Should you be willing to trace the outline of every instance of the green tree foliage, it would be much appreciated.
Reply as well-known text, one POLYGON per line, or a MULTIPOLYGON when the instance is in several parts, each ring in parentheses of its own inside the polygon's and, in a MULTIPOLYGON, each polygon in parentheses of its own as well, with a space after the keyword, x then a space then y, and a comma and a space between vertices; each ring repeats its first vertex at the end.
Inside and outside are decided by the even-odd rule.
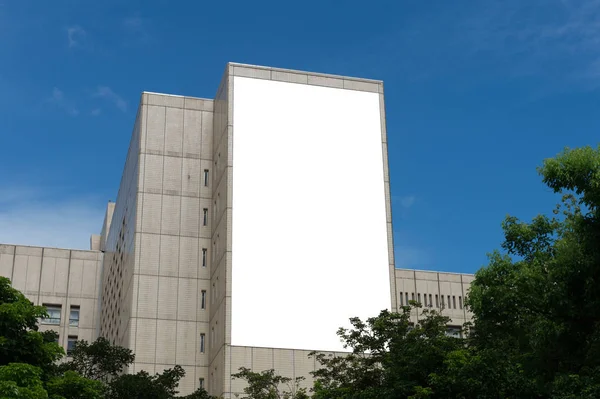
POLYGON ((308 397, 306 388, 301 388, 300 383, 305 379, 301 376, 294 379, 277 375, 273 369, 260 372, 254 372, 247 368, 241 367, 238 373, 232 375, 233 378, 245 380, 248 384, 244 389, 244 393, 249 396, 244 396, 243 399, 307 399, 308 397))
POLYGON ((505 240, 502 246, 505 253, 495 252, 490 256, 490 265, 477 273, 467 302, 474 314, 475 330, 471 337, 471 344, 490 360, 496 361, 496 372, 503 384, 507 393, 531 397, 582 398, 600 398, 600 149, 585 147, 572 150, 567 149, 555 158, 546 160, 538 170, 547 186, 563 196, 552 217, 540 215, 527 224, 510 215, 503 223, 505 240), (511 386, 511 382, 517 376, 518 386, 511 386))
POLYGON ((41 378, 42 374, 42 370, 38 367, 22 363, 11 363, 0 367, 0 398, 5 399, 47 399, 48 395, 43 386, 41 378))
POLYGON ((60 370, 70 370, 75 371, 85 378, 96 380, 106 383, 121 374, 125 368, 134 362, 135 358, 132 350, 111 344, 107 339, 100 337, 90 345, 86 340, 81 340, 76 343, 73 351, 71 351, 69 360, 60 366, 60 370))
POLYGON ((419 308, 419 304, 413 302, 410 306, 404 307, 401 313, 382 311, 379 316, 370 318, 365 321, 355 318, 351 319, 352 329, 339 329, 338 334, 344 343, 352 352, 344 356, 336 356, 312 353, 323 367, 313 373, 315 378, 314 399, 353 398, 357 399, 410 398, 432 398, 429 380, 430 373, 444 373, 446 357, 451 353, 464 350, 461 339, 447 336, 447 325, 450 319, 433 310, 425 309, 419 321, 413 325, 410 320, 411 307, 419 308))
POLYGON ((47 389, 50 399, 100 399, 104 398, 104 393, 105 389, 102 382, 86 378, 73 371, 66 371, 61 376, 51 379, 47 384, 47 389))
POLYGON ((151 375, 145 371, 141 371, 135 374, 125 374, 114 380, 109 383, 109 390, 108 399, 169 399, 174 397, 177 393, 176 389, 180 380, 186 374, 181 366, 175 366, 174 368, 166 370, 160 374, 151 375))
POLYGON ((56 342, 57 335, 54 331, 38 332, 38 319, 48 316, 44 307, 34 305, 20 292, 12 287, 9 279, 0 276, 0 365, 6 365, 10 363, 26 363, 40 368, 42 381, 46 379, 53 370, 56 361, 64 355, 64 351, 56 342))

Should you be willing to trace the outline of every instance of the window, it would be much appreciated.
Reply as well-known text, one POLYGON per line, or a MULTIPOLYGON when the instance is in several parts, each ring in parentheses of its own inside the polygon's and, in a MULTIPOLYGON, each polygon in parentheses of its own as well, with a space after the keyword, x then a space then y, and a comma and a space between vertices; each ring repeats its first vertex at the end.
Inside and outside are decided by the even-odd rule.
POLYGON ((48 314, 48 318, 44 318, 40 321, 44 324, 53 324, 58 325, 60 324, 61 316, 61 306, 59 305, 48 305, 44 304, 43 306, 45 306, 48 314))
POLYGON ((80 308, 80 307, 75 305, 71 305, 70 310, 69 322, 69 326, 73 327, 77 327, 79 326, 80 308))
POLYGON ((435 298, 436 308, 437 308, 441 307, 439 305, 439 298, 437 294, 436 293, 435 298))
POLYGON ((200 389, 204 389, 204 378, 199 378, 199 387, 200 389))
POLYGON ((204 186, 208 187, 208 183, 209 171, 208 169, 204 169, 204 175, 203 179, 204 181, 204 186))
POLYGON ((454 296, 452 297, 453 301, 453 308, 456 309, 456 297, 454 296))
POLYGON ((432 294, 429 294, 429 307, 433 307, 432 296, 432 294))
POLYGON ((415 299, 415 294, 413 293, 411 293, 411 297, 414 302, 415 299))
POLYGON ((406 292, 405 296, 406 302, 407 307, 409 304, 409 296, 408 292, 406 292))
POLYGON ((427 294, 423 294, 423 300, 424 302, 423 304, 426 308, 427 304, 427 294))
POLYGON ((215 283, 212 284, 211 297, 211 303, 214 303, 215 297, 215 283))
POLYGON ((75 348, 77 341, 78 337, 76 336, 69 335, 68 337, 67 350, 67 354, 70 354, 75 348))
POLYGON ((211 330, 211 341, 214 346, 215 340, 215 332, 214 325, 211 330))
POLYGON ((462 338, 462 332, 460 327, 454 326, 448 326, 446 333, 447 336, 458 338, 462 338))
POLYGON ((444 297, 445 296, 441 295, 441 302, 442 308, 445 308, 445 304, 444 297))
POLYGON ((201 309, 206 309, 206 290, 202 290, 201 293, 201 309))
POLYGON ((403 306, 403 296, 401 292, 400 295, 400 306, 403 306))
POLYGON ((200 353, 205 353, 205 335, 206 334, 202 333, 200 335, 200 353))
POLYGON ((460 295, 459 297, 459 308, 462 309, 463 309, 462 297, 460 295))
POLYGON ((417 295, 418 300, 417 298, 417 300, 420 304, 421 302, 421 295, 419 292, 417 295))
POLYGON ((206 226, 207 226, 208 222, 208 208, 203 208, 203 225, 206 226))
POLYGON ((448 302, 448 307, 449 309, 453 308, 451 306, 451 299, 450 295, 447 296, 448 302))
POLYGON ((206 267, 207 265, 207 250, 206 248, 202 248, 202 267, 206 267))

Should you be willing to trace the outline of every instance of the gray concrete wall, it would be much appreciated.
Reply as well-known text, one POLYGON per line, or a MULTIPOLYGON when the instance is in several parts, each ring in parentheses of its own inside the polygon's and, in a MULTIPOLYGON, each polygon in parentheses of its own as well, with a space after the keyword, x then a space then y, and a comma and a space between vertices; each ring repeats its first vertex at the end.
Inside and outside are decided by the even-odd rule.
POLYGON ((24 293, 35 305, 49 305, 60 306, 61 310, 60 320, 50 324, 43 321, 40 326, 40 330, 56 330, 59 334, 59 342, 66 350, 69 337, 91 341, 95 340, 97 336, 96 328, 99 319, 98 308, 98 282, 100 277, 103 254, 97 251, 74 250, 40 247, 0 244, 0 275, 11 279, 13 287, 24 293), (79 322, 70 322, 70 310, 79 307, 79 322))

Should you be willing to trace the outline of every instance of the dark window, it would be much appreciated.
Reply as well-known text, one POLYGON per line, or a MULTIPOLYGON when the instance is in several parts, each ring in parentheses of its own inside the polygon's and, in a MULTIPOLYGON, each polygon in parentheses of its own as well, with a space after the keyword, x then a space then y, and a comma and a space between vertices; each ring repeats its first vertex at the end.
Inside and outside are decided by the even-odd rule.
POLYGON ((403 295, 404 294, 400 293, 400 306, 403 306, 403 295))
POLYGON ((207 291, 203 290, 201 292, 201 309, 205 309, 206 307, 206 292, 207 291))
POLYGON ((208 210, 207 208, 203 208, 203 225, 206 226, 207 226, 208 222, 208 210))
POLYGON ((453 308, 456 309, 456 297, 454 296, 452 297, 453 301, 453 308))
POLYGON ((46 307, 46 312, 48 313, 48 317, 42 319, 40 323, 47 324, 53 324, 58 325, 60 324, 61 316, 61 305, 50 305, 44 304, 42 305, 46 307))
POLYGON ((439 308, 439 298, 437 294, 435 296, 436 308, 439 308))
POLYGON ((207 265, 207 250, 206 248, 202 248, 202 267, 206 267, 207 265))
POLYGON ((417 300, 419 303, 423 303, 421 301, 421 295, 419 292, 417 295, 418 300, 417 298, 417 300))
POLYGON ((432 296, 432 294, 429 294, 429 307, 433 307, 432 296))
POLYGON ((78 337, 76 336, 69 335, 68 337, 67 348, 67 354, 71 353, 75 348, 77 341, 78 337))
POLYGON ((199 388, 204 389, 204 378, 200 378, 199 381, 199 388))
POLYGON ((204 353, 205 351, 205 334, 203 333, 201 334, 200 335, 200 353, 204 353))
POLYGON ((204 186, 208 186, 209 171, 208 169, 204 169, 204 174, 203 178, 204 182, 204 186))
POLYGON ((460 295, 459 297, 459 308, 462 309, 463 307, 462 297, 460 295))
POLYGON ((79 326, 80 308, 79 306, 71 305, 70 310, 69 322, 69 326, 73 327, 77 327, 79 326))
POLYGON ((408 292, 406 292, 405 296, 406 302, 407 307, 409 304, 409 296, 408 292))

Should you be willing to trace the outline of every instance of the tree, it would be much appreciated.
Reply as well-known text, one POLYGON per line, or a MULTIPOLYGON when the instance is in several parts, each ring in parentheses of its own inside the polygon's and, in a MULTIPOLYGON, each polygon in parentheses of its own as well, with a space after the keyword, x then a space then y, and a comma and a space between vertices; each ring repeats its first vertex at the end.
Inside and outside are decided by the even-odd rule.
POLYGON ((86 378, 75 372, 70 370, 63 373, 61 376, 52 378, 47 384, 47 389, 50 399, 103 399, 105 389, 103 383, 92 379, 86 378))
POLYGON ((109 390, 108 399, 169 399, 174 397, 177 393, 176 389, 180 380, 186 374, 181 366, 175 366, 174 368, 165 370, 162 374, 151 375, 145 371, 141 371, 135 374, 125 374, 120 376, 109 383, 109 390))
POLYGON ((538 170, 547 186, 564 197, 551 218, 540 214, 528 224, 510 215, 503 223, 505 240, 502 246, 504 253, 497 251, 490 256, 490 264, 478 272, 472 285, 467 303, 474 315, 475 328, 470 340, 470 345, 496 363, 494 372, 501 382, 503 391, 528 397, 591 398, 600 397, 600 149, 586 147, 572 150, 567 149, 553 159, 547 159, 538 170), (510 380, 518 373, 520 387, 511 386, 510 380))
POLYGON ((384 310, 376 317, 369 318, 365 321, 355 318, 351 319, 352 329, 340 328, 338 334, 347 347, 353 351, 345 356, 336 356, 312 353, 323 367, 313 373, 315 380, 314 399, 354 398, 358 399, 454 397, 455 396, 434 396, 430 384, 430 374, 445 374, 445 361, 449 353, 464 351, 461 339, 448 336, 446 324, 451 320, 436 311, 427 309, 422 312, 423 316, 414 326, 410 320, 410 312, 412 307, 420 308, 419 304, 412 302, 410 306, 403 307, 401 314, 384 310))
POLYGON ((244 393, 248 395, 243 399, 307 399, 308 397, 306 388, 301 388, 300 383, 305 379, 301 376, 294 379, 277 375, 273 369, 260 372, 254 372, 246 367, 241 367, 238 372, 231 377, 244 380, 249 384, 244 389, 244 393), (281 385, 287 386, 287 390, 282 390, 281 385))
POLYGON ((56 342, 57 335, 54 331, 38 332, 38 319, 48 316, 44 307, 35 305, 20 292, 12 287, 9 279, 0 276, 0 365, 6 365, 12 363, 25 363, 37 367, 41 370, 41 379, 46 381, 55 368, 55 362, 64 355, 64 351, 56 342))
POLYGON ((77 341, 74 348, 70 355, 70 360, 61 365, 60 369, 64 371, 69 370, 75 371, 84 377, 105 383, 121 374, 125 368, 134 362, 135 356, 131 350, 126 348, 111 344, 106 338, 100 337, 90 344, 84 340, 77 341))
POLYGON ((12 363, 0 367, 0 394, 2 399, 47 399, 48 395, 41 380, 42 370, 38 367, 27 364, 19 363, 12 363))

